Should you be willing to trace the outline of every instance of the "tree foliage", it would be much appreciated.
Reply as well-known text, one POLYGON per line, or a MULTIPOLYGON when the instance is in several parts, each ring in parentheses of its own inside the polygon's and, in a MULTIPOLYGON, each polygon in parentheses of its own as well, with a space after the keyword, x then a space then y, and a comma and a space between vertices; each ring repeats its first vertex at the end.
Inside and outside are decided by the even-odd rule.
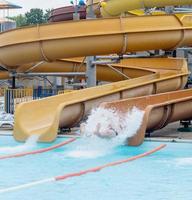
POLYGON ((44 15, 43 10, 38 8, 33 8, 35 9, 32 9, 28 12, 25 14, 27 25, 40 24, 44 23, 44 15))
POLYGON ((23 15, 21 15, 21 14, 14 17, 11 17, 9 18, 15 21, 16 21, 17 27, 19 27, 31 25, 38 24, 47 23, 51 13, 51 9, 46 10, 45 12, 41 9, 37 8, 33 8, 35 9, 32 9, 28 12, 23 15))

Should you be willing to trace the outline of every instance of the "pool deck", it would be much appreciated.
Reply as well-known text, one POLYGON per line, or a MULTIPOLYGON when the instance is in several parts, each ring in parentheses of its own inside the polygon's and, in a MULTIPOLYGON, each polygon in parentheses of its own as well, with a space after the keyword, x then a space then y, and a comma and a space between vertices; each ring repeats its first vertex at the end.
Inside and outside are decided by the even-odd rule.
MULTIPOLYGON (((188 142, 192 143, 192 132, 181 132, 176 129, 183 127, 180 124, 180 122, 176 122, 168 125, 164 128, 156 131, 150 134, 150 138, 148 135, 145 139, 145 141, 159 141, 176 142, 188 142)), ((12 136, 12 130, 0 130, 0 136, 12 136)), ((80 137, 80 135, 74 135, 73 133, 79 129, 75 129, 69 134, 62 134, 58 136, 61 137, 80 137)))
POLYGON ((150 136, 147 136, 145 140, 148 141, 162 141, 179 142, 192 142, 192 132, 182 132, 178 131, 178 128, 181 128, 180 122, 176 122, 168 125, 164 128, 156 131, 150 134, 150 136))
POLYGON ((0 136, 12 136, 12 130, 8 130, 0 129, 0 136))

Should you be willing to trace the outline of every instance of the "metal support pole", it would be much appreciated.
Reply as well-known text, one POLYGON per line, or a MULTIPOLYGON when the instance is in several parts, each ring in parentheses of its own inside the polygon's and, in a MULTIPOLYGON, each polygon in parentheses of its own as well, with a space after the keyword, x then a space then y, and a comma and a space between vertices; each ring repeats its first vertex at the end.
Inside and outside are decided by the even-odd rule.
POLYGON ((45 79, 43 81, 44 86, 43 87, 45 90, 47 87, 47 79, 46 81, 47 77, 45 75, 45 79))
POLYGON ((93 4, 93 0, 91 0, 90 7, 87 14, 87 19, 91 19, 96 18, 95 14, 94 13, 93 4))
MULTIPOLYGON (((96 57, 94 56, 89 56, 85 59, 87 60, 86 67, 86 71, 87 83, 87 87, 92 87, 96 86, 97 79, 96 78, 96 64, 93 64, 94 61, 96 61, 96 57)), ((94 15, 93 4, 93 0, 91 0, 90 5, 90 7, 87 14, 87 19, 91 19, 96 18, 95 13, 94 15)))
POLYGON ((172 56, 175 57, 177 57, 177 50, 173 50, 172 56))
POLYGON ((18 73, 16 74, 18 78, 19 77, 24 77, 39 76, 46 76, 44 77, 49 76, 64 77, 70 77, 79 76, 83 76, 87 75, 83 72, 54 72, 42 73, 38 72, 40 73, 32 72, 34 73, 18 73))
MULTIPOLYGON (((112 56, 96 56, 96 60, 107 59, 112 60, 109 62, 113 61, 120 62, 118 61, 122 59, 137 58, 151 58, 151 57, 151 55, 132 55, 124 54, 126 55, 122 55, 118 56, 120 55, 112 56)), ((160 58, 164 56, 160 54, 156 55, 153 55, 152 57, 155 58, 160 58)))
POLYGON ((73 16, 73 20, 76 21, 80 20, 80 16, 79 13, 74 13, 73 16))
POLYGON ((190 63, 188 64, 189 68, 189 69, 191 73, 189 77, 189 83, 191 88, 192 86, 192 63, 190 63))
POLYGON ((92 87, 96 86, 96 80, 97 82, 96 75, 96 65, 92 63, 95 61, 95 56, 90 56, 88 57, 87 58, 86 71, 87 83, 87 87, 92 87))
POLYGON ((78 12, 78 4, 77 0, 75 0, 75 3, 74 8, 75 12, 73 14, 73 20, 80 20, 80 16, 78 12))
POLYGON ((12 78, 12 89, 15 89, 16 87, 16 77, 14 75, 12 78))
POLYGON ((123 76, 124 78, 129 79, 131 78, 129 77, 125 74, 112 66, 109 64, 107 64, 108 67, 117 73, 123 76))

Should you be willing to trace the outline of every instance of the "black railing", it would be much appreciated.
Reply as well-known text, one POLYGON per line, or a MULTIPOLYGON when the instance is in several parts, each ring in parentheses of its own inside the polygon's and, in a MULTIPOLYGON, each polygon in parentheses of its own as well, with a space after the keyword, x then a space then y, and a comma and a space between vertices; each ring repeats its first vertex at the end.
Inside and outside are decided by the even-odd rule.
POLYGON ((33 92, 33 99, 45 98, 46 97, 53 96, 58 94, 59 89, 51 89, 53 88, 48 89, 36 88, 38 89, 34 89, 33 92))

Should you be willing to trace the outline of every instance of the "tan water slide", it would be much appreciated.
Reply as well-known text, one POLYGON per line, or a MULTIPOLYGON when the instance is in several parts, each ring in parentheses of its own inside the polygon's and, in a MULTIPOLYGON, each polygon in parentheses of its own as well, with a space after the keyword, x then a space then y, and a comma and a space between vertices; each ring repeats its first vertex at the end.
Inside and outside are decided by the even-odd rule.
MULTIPOLYGON (((76 64, 81 61, 70 60, 57 61, 58 59, 69 58, 81 56, 98 55, 105 54, 133 52, 145 50, 153 50, 158 49, 171 50, 180 46, 192 46, 192 16, 187 15, 179 18, 175 16, 153 16, 105 19, 58 23, 15 30, 0 34, 0 63, 10 70, 21 70, 23 65, 43 61, 52 63, 46 65, 54 65, 55 62, 69 62, 68 70, 76 61, 76 64)), ((70 127, 74 126, 89 113, 92 108, 103 102, 117 100, 132 97, 152 94, 182 89, 186 83, 188 72, 186 62, 182 59, 163 58, 165 59, 135 59, 122 61, 116 69, 126 71, 127 75, 135 79, 132 79, 88 89, 83 90, 39 100, 20 104, 16 110, 15 115, 14 137, 21 142, 33 134, 41 134, 40 141, 53 141, 57 135, 57 131, 59 127, 70 127), (139 73, 134 76, 133 70, 139 73)), ((103 71, 104 67, 99 65, 98 70, 98 74, 105 79, 105 75, 109 72, 108 78, 110 79, 115 72, 110 69, 103 71)))
POLYGON ((192 88, 187 90, 178 91, 148 96, 140 97, 136 98, 132 98, 120 101, 115 102, 105 103, 102 106, 106 108, 112 108, 116 110, 121 114, 125 113, 135 107, 145 111, 142 124, 136 135, 128 140, 129 144, 133 146, 134 145, 139 145, 143 142, 146 131, 150 132, 165 127, 169 123, 174 122, 180 120, 190 119, 192 116, 192 88))
POLYGON ((192 46, 192 25, 191 20, 192 18, 189 14, 181 17, 171 16, 146 16, 138 17, 116 18, 89 20, 84 20, 76 22, 70 22, 56 23, 13 30, 0 34, 0 63, 9 69, 14 69, 23 64, 34 62, 45 61, 52 62, 58 59, 85 56, 104 54, 110 54, 114 53, 121 54, 128 52, 134 52, 146 50, 156 50, 160 49, 169 50, 182 46, 192 46))

